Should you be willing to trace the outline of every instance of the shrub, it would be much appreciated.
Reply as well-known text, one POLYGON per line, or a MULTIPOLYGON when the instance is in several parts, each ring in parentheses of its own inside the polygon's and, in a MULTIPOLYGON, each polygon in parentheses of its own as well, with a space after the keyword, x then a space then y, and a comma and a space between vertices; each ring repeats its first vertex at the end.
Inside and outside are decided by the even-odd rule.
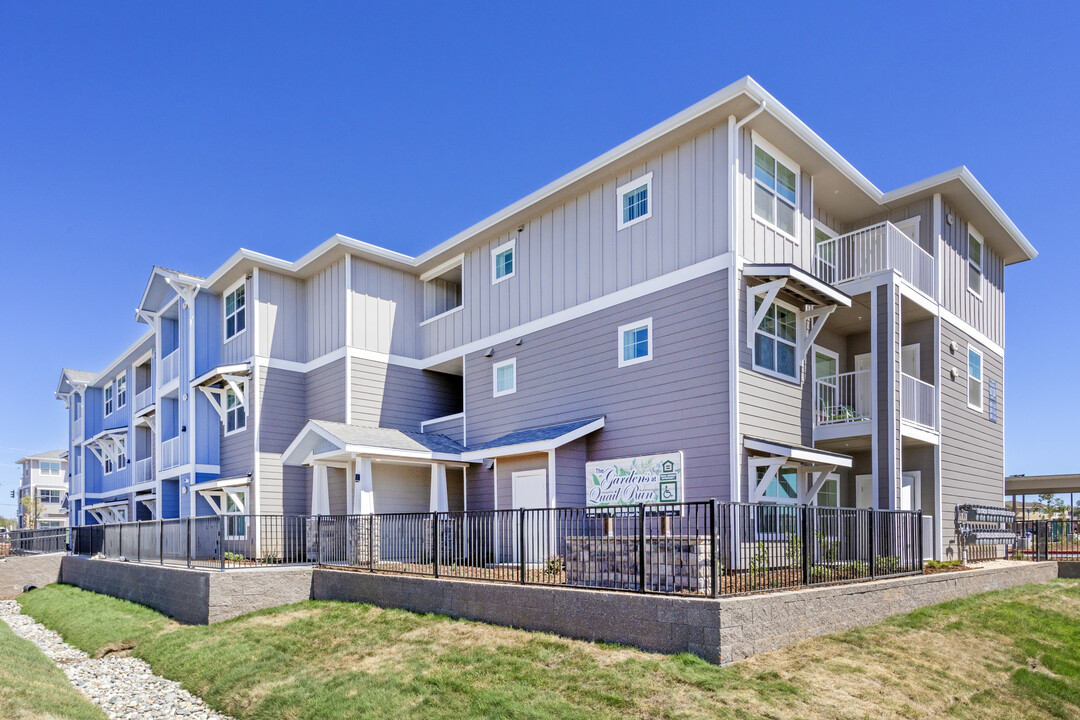
POLYGON ((900 558, 896 556, 875 556, 874 565, 875 574, 880 575, 885 575, 894 574, 900 572, 901 567, 900 558))
POLYGON ((807 581, 808 583, 819 583, 828 581, 830 578, 830 568, 823 565, 817 565, 810 567, 807 581))
POLYGON ((547 575, 557 576, 563 572, 565 568, 564 559, 559 555, 553 555, 547 559, 544 569, 544 574, 547 575))
POLYGON ((841 564, 838 569, 845 577, 852 578, 867 577, 870 573, 870 568, 867 562, 859 560, 860 561, 852 561, 841 564))
POLYGON ((243 562, 245 559, 241 554, 237 553, 229 552, 224 552, 224 559, 228 562, 243 562))

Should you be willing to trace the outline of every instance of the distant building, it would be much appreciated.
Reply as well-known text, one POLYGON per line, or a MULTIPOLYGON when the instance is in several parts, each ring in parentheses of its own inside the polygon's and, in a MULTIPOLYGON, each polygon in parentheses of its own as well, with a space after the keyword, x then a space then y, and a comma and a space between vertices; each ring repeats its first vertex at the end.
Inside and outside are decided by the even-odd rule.
POLYGON ((21 483, 17 493, 17 519, 19 528, 27 529, 53 527, 64 527, 68 525, 68 515, 65 503, 68 491, 68 452, 64 450, 54 450, 21 458, 17 462, 22 468, 21 483), (33 507, 27 509, 21 498, 36 496, 40 502, 36 519, 33 513, 33 507))

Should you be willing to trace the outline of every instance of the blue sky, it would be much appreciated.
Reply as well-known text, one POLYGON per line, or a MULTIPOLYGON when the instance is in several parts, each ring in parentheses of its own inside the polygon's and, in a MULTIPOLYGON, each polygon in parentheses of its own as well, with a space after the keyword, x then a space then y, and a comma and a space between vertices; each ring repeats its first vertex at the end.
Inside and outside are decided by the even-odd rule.
POLYGON ((1080 75, 1080 5, 1003 3, 739 3, 588 3, 502 4, 214 3, 0 3, 0 343, 0 515, 13 513, 14 460, 30 451, 65 445, 65 412, 52 395, 62 366, 100 370, 145 330, 132 315, 153 263, 206 275, 241 246, 293 260, 335 232, 415 255, 746 74, 752 75, 884 191, 966 163, 1042 254, 1007 272, 1007 472, 1080 472, 1080 461, 1064 453, 1080 439, 1073 276, 1080 261, 1074 215, 1080 75))

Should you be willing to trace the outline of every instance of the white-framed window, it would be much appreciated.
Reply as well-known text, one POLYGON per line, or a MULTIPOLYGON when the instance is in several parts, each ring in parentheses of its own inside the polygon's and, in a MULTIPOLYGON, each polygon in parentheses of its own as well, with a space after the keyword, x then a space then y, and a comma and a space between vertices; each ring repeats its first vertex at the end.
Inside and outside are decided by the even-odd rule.
MULTIPOLYGON (((756 370, 778 375, 787 379, 797 379, 799 365, 796 353, 798 325, 797 312, 793 307, 779 301, 774 301, 767 311, 755 334, 753 363, 756 370)), ((760 296, 755 296, 755 314, 760 308, 764 298, 760 296)))
POLYGON ((226 435, 242 430, 246 428, 246 415, 245 408, 233 390, 230 387, 225 393, 226 419, 225 417, 226 435))
POLYGON ((61 500, 61 491, 57 489, 39 489, 38 492, 40 502, 44 504, 59 504, 61 500))
POLYGON ((493 364, 493 397, 498 397, 516 392, 516 357, 511 359, 493 364))
POLYGON ((39 471, 42 476, 60 476, 61 472, 61 463, 54 461, 41 461, 39 467, 39 471))
POLYGON ((228 340, 242 333, 246 328, 246 282, 242 281, 235 288, 226 294, 224 302, 224 338, 228 340))
POLYGON ((983 354, 969 344, 968 349, 968 407, 974 410, 981 412, 983 408, 983 354))
POLYGON ((115 389, 116 409, 123 408, 126 404, 126 397, 127 379, 126 372, 116 377, 115 382, 116 391, 115 389))
POLYGON ((77 394, 72 394, 72 414, 73 421, 77 422, 80 418, 82 405, 81 396, 77 394))
POLYGON ((114 472, 114 464, 111 458, 105 457, 103 464, 103 473, 107 475, 114 472))
POLYGON ((652 207, 652 173, 650 172, 621 186, 616 190, 617 204, 618 230, 622 230, 645 220, 651 217, 652 207))
POLYGON ((826 480, 817 494, 815 502, 818 507, 839 507, 839 477, 831 475, 826 480))
POLYGON ((244 539, 246 535, 246 520, 245 513, 247 490, 238 490, 230 494, 226 493, 224 500, 224 514, 226 518, 226 538, 232 540, 244 539), (242 505, 238 505, 233 495, 238 499, 242 505))
POLYGON ((982 236, 973 228, 969 224, 968 229, 968 287, 970 291, 981 298, 982 290, 984 255, 984 244, 982 236))
POLYGON ((619 357, 618 366, 621 367, 646 362, 652 359, 653 336, 652 329, 652 317, 621 326, 618 330, 619 357))
POLYGON ((104 387, 104 414, 107 416, 111 414, 114 410, 114 388, 113 383, 110 383, 104 387))
POLYGON ((753 185, 753 210, 755 217, 778 230, 793 240, 798 241, 798 229, 799 183, 800 167, 762 139, 755 133, 753 138, 754 154, 753 185))
POLYGON ((516 241, 512 239, 511 241, 495 248, 491 251, 492 265, 492 283, 493 285, 510 278, 514 276, 516 271, 515 244, 516 241))

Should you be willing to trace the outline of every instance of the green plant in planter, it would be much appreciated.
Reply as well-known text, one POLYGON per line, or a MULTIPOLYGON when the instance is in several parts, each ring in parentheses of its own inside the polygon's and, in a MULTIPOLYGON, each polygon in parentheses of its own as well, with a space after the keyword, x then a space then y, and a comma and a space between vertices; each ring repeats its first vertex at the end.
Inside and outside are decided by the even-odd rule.
POLYGON ((229 552, 224 552, 224 559, 228 562, 243 562, 245 559, 241 554, 237 553, 229 552))
POLYGON ((843 563, 838 567, 839 572, 847 578, 850 579, 870 576, 870 567, 868 563, 860 560, 843 563))
POLYGON ((879 556, 874 557, 874 566, 875 574, 882 575, 894 574, 900 572, 901 566, 899 557, 895 556, 879 556))
POLYGON ((750 581, 751 589, 758 589, 760 580, 763 580, 768 568, 768 549, 765 541, 759 541, 756 546, 756 550, 751 556, 749 560, 750 576, 750 581))
POLYGON ((802 561, 803 546, 801 538, 795 533, 787 533, 786 538, 785 554, 789 564, 792 569, 797 569, 801 567, 802 561))
POLYGON ((827 581, 829 578, 829 568, 822 565, 817 565, 810 567, 807 581, 810 583, 819 583, 827 581))

